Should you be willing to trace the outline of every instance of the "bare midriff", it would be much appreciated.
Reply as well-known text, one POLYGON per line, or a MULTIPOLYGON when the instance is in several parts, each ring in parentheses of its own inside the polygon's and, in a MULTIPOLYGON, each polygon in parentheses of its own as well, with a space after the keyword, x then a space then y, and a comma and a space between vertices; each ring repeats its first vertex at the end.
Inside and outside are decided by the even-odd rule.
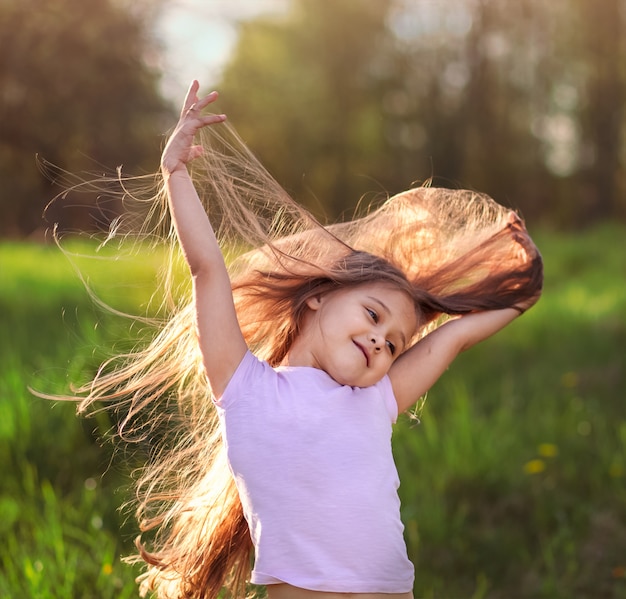
POLYGON ((403 593, 342 593, 315 591, 300 588, 287 584, 275 584, 267 586, 268 599, 413 599, 413 595, 411 592, 403 593))

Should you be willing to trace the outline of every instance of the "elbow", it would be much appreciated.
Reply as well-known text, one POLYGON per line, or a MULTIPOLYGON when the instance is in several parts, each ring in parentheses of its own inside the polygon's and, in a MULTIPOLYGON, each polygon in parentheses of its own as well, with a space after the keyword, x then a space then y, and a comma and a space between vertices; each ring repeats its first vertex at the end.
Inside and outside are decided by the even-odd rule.
POLYGON ((198 281, 211 278, 214 276, 215 268, 210 261, 202 260, 197 260, 192 262, 188 262, 189 269, 191 277, 193 281, 198 281))
POLYGON ((230 279, 224 262, 221 256, 215 257, 208 254, 196 256, 194 260, 188 260, 188 265, 194 288, 197 290, 200 288, 205 288, 207 285, 212 286, 215 284, 224 282, 230 289, 230 279))
POLYGON ((210 248, 198 247, 193 247, 192 251, 187 248, 183 248, 183 254, 191 275, 194 278, 210 275, 219 268, 224 268, 224 262, 221 253, 212 251, 210 248))
POLYGON ((206 273, 210 271, 210 267, 205 261, 196 259, 192 260, 188 259, 187 262, 188 266, 192 279, 202 278, 206 273))

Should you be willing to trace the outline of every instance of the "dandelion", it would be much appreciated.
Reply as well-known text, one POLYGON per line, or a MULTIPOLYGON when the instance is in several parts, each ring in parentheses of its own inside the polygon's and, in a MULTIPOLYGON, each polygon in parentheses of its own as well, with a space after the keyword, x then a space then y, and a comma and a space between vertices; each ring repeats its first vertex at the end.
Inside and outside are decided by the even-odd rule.
POLYGON ((549 443, 543 443, 538 446, 538 452, 540 456, 544 457, 549 458, 557 456, 559 452, 558 448, 555 444, 549 443))
POLYGON ((539 473, 543 472, 546 468, 546 463, 541 459, 534 459, 529 461, 525 464, 523 468, 525 473, 530 475, 539 473))

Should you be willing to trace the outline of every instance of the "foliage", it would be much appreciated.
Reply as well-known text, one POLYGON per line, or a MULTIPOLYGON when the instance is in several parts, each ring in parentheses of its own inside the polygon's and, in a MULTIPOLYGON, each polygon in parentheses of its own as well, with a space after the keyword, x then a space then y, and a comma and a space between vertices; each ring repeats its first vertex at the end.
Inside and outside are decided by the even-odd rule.
POLYGON ((502 2, 498 0, 450 0, 445 2, 389 0, 383 2, 291 0, 291 10, 279 17, 258 19, 242 24, 237 47, 219 85, 224 110, 277 179, 299 200, 332 216, 353 208, 360 196, 373 190, 394 193, 433 176, 438 185, 476 188, 522 211, 534 221, 564 228, 626 215, 626 183, 623 177, 626 75, 622 68, 626 14, 619 0, 596 3, 580 0, 502 2))
MULTIPOLYGON (((333 0, 291 0, 285 14, 240 22, 238 43, 220 81, 204 82, 222 90, 221 107, 270 171, 296 198, 322 216, 350 215, 363 194, 392 194, 432 177, 438 185, 479 189, 520 210, 532 221, 568 230, 608 219, 626 217, 625 138, 626 72, 623 68, 626 15, 622 0, 575 0, 503 2, 499 0, 333 0)), ((152 36, 154 19, 165 0, 1 0, 0 15, 0 237, 42 236, 42 210, 55 192, 36 167, 36 155, 71 172, 109 172, 122 163, 127 175, 156 171, 162 135, 175 121, 171 109, 159 94, 159 49, 152 36)), ((121 211, 119 200, 90 195, 52 206, 47 222, 62 222, 65 228, 105 228, 121 211), (91 208, 69 208, 78 202, 91 208)))
MULTIPOLYGON (((302 0, 293 3, 292 10, 285 20, 261 19, 242 24, 237 49, 219 86, 224 98, 224 108, 248 145, 260 154, 265 165, 296 198, 319 214, 333 216, 347 209, 354 209, 355 202, 361 194, 378 188, 378 179, 383 173, 376 163, 384 138, 379 117, 378 78, 373 74, 388 36, 384 25, 391 1, 368 2, 340 1, 331 3, 302 0)), ((392 183, 388 178, 383 178, 385 185, 392 183)))
MULTIPOLYGON (((394 436, 409 551, 417 570, 415 593, 416 598, 560 599, 626 598, 626 421, 624 417, 626 320, 625 254, 617 251, 625 232, 623 227, 605 226, 577 235, 537 234, 536 238, 546 261, 546 291, 540 303, 506 330, 460 357, 429 394, 419 422, 403 417, 394 436)), ((107 418, 77 420, 72 404, 51 403, 28 395, 27 385, 57 393, 66 389, 69 381, 81 381, 101 360, 97 347, 123 342, 126 324, 95 309, 63 256, 55 247, 4 244, 0 246, 0 403, 0 454, 5 474, 0 480, 1 528, 4 542, 0 554, 0 595, 16 597, 132 597, 134 571, 119 564, 119 556, 130 553, 136 525, 121 518, 118 508, 128 497, 125 490, 134 458, 123 453, 112 459, 110 445, 99 442, 111 425, 107 418)), ((143 311, 138 305, 149 306, 161 257, 158 252, 141 252, 140 259, 83 261, 80 265, 98 294, 121 310, 143 311)), ((74 245, 76 253, 93 254, 93 245, 74 245)))
MULTIPOLYGON (((3 0, 0 4, 0 90, 0 175, 3 185, 0 201, 0 235, 26 235, 42 226, 41 215, 43 208, 53 195, 49 182, 37 172, 36 155, 74 173, 85 170, 111 170, 121 163, 133 173, 141 169, 153 170, 158 163, 159 135, 168 108, 157 92, 158 72, 147 64, 146 57, 152 47, 148 35, 151 14, 148 4, 127 3, 108 0, 54 0, 3 0)), ((82 220, 86 211, 81 214, 51 215, 53 221, 61 219, 68 226, 94 227, 94 223, 82 220)), ((103 214, 92 213, 92 218, 111 219, 119 208, 116 204, 103 207, 103 214)))

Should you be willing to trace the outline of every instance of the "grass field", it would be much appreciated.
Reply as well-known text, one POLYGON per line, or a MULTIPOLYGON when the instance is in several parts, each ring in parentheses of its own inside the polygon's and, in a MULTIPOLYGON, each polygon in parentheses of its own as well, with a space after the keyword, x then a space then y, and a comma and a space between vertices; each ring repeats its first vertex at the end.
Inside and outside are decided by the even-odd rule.
MULTIPOLYGON (((403 416, 393 442, 402 483, 403 514, 410 555, 416 566, 416 599, 626 598, 626 252, 622 249, 626 228, 605 226, 580 234, 536 234, 546 265, 545 293, 538 305, 503 332, 460 357, 429 394, 419 422, 403 416)), ((120 562, 120 556, 130 553, 136 529, 117 509, 125 501, 129 466, 123 455, 112 458, 110 445, 98 441, 110 425, 104 416, 84 421, 75 417, 75 405, 37 399, 28 392, 28 386, 54 393, 63 391, 98 366, 101 347, 124 342, 125 322, 96 309, 68 261, 56 247, 0 243, 0 455, 3 473, 0 483, 0 597, 53 599, 136 597, 135 570, 120 562)), ((149 303, 161 255, 147 251, 134 260, 77 260, 98 294, 121 310, 134 310, 149 303)))

